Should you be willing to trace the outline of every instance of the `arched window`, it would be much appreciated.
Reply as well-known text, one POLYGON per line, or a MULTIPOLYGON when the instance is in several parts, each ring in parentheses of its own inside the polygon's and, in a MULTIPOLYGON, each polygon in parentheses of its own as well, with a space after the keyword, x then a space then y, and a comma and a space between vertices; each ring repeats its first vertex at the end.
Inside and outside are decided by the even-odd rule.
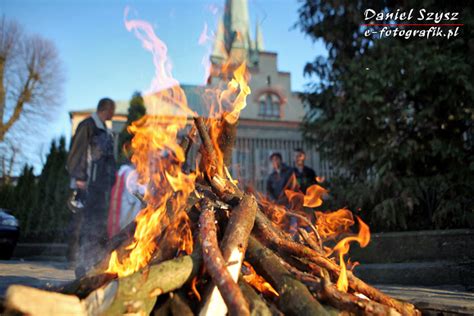
POLYGON ((276 119, 281 117, 280 109, 281 107, 281 101, 278 95, 274 93, 265 93, 260 96, 258 100, 259 104, 259 115, 260 117, 271 118, 276 119))

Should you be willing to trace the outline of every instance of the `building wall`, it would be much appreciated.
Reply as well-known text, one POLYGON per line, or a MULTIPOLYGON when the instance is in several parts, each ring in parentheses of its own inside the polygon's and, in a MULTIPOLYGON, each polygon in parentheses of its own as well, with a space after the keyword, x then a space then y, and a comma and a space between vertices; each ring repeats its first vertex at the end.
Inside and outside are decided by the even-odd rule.
POLYGON ((233 155, 232 173, 234 177, 238 178, 242 184, 251 186, 261 192, 265 192, 266 184, 266 179, 272 170, 269 158, 272 152, 277 152, 281 153, 284 163, 290 166, 293 166, 294 149, 301 148, 305 150, 307 159, 306 164, 314 169, 317 175, 329 179, 335 172, 328 162, 322 159, 314 147, 304 142, 298 125, 290 122, 277 122, 272 126, 269 124, 266 126, 262 124, 250 126, 243 120, 238 129, 238 135, 233 155))
MULTIPOLYGON (((233 154, 231 171, 235 179, 239 179, 242 185, 252 187, 265 193, 266 180, 271 170, 269 159, 270 154, 274 152, 281 152, 284 163, 293 166, 293 152, 295 148, 303 148, 307 155, 307 165, 315 169, 317 175, 329 178, 333 175, 334 171, 327 161, 323 160, 313 147, 304 143, 300 127, 305 111, 302 102, 291 90, 291 73, 279 71, 277 67, 277 54, 269 52, 259 52, 258 63, 250 67, 251 79, 249 85, 252 91, 247 100, 247 107, 241 112, 237 135, 236 143, 233 154), (260 109, 259 98, 268 93, 278 95, 281 101, 280 108, 280 117, 268 117, 260 116, 260 109)), ((126 120, 126 105, 117 106, 118 113, 109 126, 117 135, 122 129, 126 120)), ((73 134, 79 122, 88 115, 78 112, 70 117, 73 127, 73 134)), ((190 167, 194 167, 194 162, 197 155, 197 146, 193 146, 188 158, 190 162, 190 167)), ((221 79, 218 75, 211 78, 209 82, 211 86, 218 85, 221 79)), ((219 65, 213 64, 215 68, 213 73, 218 74, 219 65)), ((118 153, 117 142, 118 138, 116 136, 116 153, 118 153)), ((198 98, 191 101, 197 103, 198 98)), ((192 124, 191 118, 188 124, 192 124)))
MULTIPOLYGON (((301 122, 305 112, 302 101, 291 91, 291 73, 279 71, 277 67, 277 54, 272 52, 259 52, 258 64, 249 66, 251 77, 249 84, 251 93, 247 99, 247 107, 241 113, 241 118, 248 119, 277 120, 301 122), (280 109, 280 118, 267 118, 259 115, 259 98, 266 93, 273 93, 280 96, 282 103, 280 109)), ((218 76, 220 73, 220 65, 213 63, 213 71, 210 72, 218 76)), ((211 86, 215 86, 220 84, 220 80, 217 76, 210 79, 211 86)))

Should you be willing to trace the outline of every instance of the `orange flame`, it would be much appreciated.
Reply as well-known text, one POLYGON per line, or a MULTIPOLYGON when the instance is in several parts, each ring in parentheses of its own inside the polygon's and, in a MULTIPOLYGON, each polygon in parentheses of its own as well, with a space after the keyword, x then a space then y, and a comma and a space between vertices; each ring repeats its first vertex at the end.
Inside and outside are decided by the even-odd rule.
POLYGON ((341 269, 339 277, 337 283, 337 287, 339 291, 347 292, 348 288, 348 283, 346 266, 344 260, 344 255, 349 252, 350 246, 350 242, 357 241, 362 248, 367 246, 370 240, 370 231, 368 226, 358 217, 357 217, 360 227, 359 232, 357 236, 353 236, 347 237, 341 240, 334 248, 339 254, 340 265, 341 269))
POLYGON ((298 209, 302 207, 304 202, 304 197, 303 193, 290 190, 285 190, 284 192, 290 204, 290 207, 293 209, 298 209))
POLYGON ((278 297, 279 295, 277 291, 261 276, 257 274, 253 267, 248 262, 244 261, 242 267, 243 275, 243 279, 250 285, 255 288, 258 292, 274 297, 278 297))
POLYGON ((322 198, 328 191, 322 187, 316 184, 314 184, 307 189, 304 199, 304 206, 313 208, 321 206, 323 201, 322 198))
POLYGON ((325 181, 325 177, 321 176, 316 176, 315 180, 319 183, 323 183, 325 181))
POLYGON ((344 208, 336 211, 327 213, 316 211, 316 223, 318 228, 318 232, 323 239, 331 239, 336 237, 342 233, 347 232, 354 223, 352 212, 349 210, 344 208))
MULTIPOLYGON (((133 240, 120 255, 115 250, 111 255, 107 272, 116 274, 120 277, 133 273, 146 265, 159 245, 154 241, 166 231, 165 236, 171 239, 168 244, 177 245, 177 250, 190 253, 193 248, 189 219, 184 209, 189 195, 194 189, 199 170, 188 174, 182 173, 182 166, 186 159, 185 154, 178 141, 178 133, 186 127, 188 118, 197 115, 188 106, 186 96, 178 81, 171 76, 171 64, 167 55, 167 47, 156 35, 151 25, 143 20, 127 20, 129 9, 125 9, 125 25, 128 31, 132 31, 141 42, 144 48, 152 53, 155 70, 155 76, 148 91, 144 97, 148 115, 133 123, 129 128, 129 132, 134 135, 131 144, 133 155, 131 159, 136 167, 139 183, 147 186, 144 199, 148 205, 136 217, 136 228, 133 240)), ((228 65, 222 69, 235 70, 233 77, 224 90, 214 89, 215 101, 211 105, 208 126, 217 154, 218 161, 217 176, 231 178, 224 165, 223 155, 217 141, 224 122, 235 124, 246 105, 246 98, 250 91, 248 84, 249 76, 244 62, 238 67, 228 65)), ((208 39, 206 26, 199 41, 203 42, 208 39)))
MULTIPOLYGON (((242 110, 247 106, 246 98, 251 92, 248 84, 249 76, 245 62, 236 68, 233 74, 233 79, 227 85, 226 89, 220 91, 219 87, 206 90, 207 95, 205 99, 210 103, 209 118, 207 121, 209 132, 215 150, 217 166, 208 166, 207 174, 212 178, 216 175, 222 178, 226 177, 230 178, 225 168, 223 153, 220 147, 219 141, 226 124, 232 125, 236 123, 242 110)), ((234 70, 234 67, 229 63, 222 66, 222 71, 225 72, 234 70)))
MULTIPOLYGON (((111 255, 107 272, 117 274, 121 277, 131 274, 143 267, 149 262, 156 248, 155 238, 161 235, 166 227, 172 225, 172 229, 181 229, 181 249, 187 252, 192 251, 192 240, 187 215, 183 210, 189 195, 194 189, 196 173, 184 174, 181 169, 185 159, 184 152, 178 142, 178 132, 185 128, 188 116, 195 114, 188 108, 186 97, 178 83, 171 75, 171 69, 168 62, 166 45, 156 36, 150 24, 146 22, 137 20, 125 20, 126 29, 134 32, 146 49, 152 52, 155 69, 155 76, 149 92, 144 99, 150 114, 135 122, 130 126, 129 130, 134 136, 131 143, 133 152, 132 161, 136 167, 138 175, 138 182, 147 186, 144 198, 148 205, 139 214, 136 219, 136 228, 132 243, 125 248, 129 251, 120 261, 115 250, 111 255)), ((124 15, 128 14, 127 8, 124 15)))

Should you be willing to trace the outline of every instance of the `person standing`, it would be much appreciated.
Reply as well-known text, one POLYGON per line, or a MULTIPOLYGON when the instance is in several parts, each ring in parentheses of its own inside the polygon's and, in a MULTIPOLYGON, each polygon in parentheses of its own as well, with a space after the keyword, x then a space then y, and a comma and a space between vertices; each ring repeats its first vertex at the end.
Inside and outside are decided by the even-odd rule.
POLYGON ((76 190, 76 195, 84 202, 84 206, 81 210, 81 224, 79 230, 79 256, 76 269, 76 276, 81 276, 94 264, 96 259, 101 256, 107 241, 107 203, 115 178, 115 172, 114 143, 112 133, 106 126, 105 122, 113 117, 115 110, 115 102, 109 98, 103 98, 98 102, 97 111, 80 123, 72 140, 67 163, 67 169, 71 178, 71 188, 76 190))
POLYGON ((306 193, 307 188, 316 183, 316 176, 315 171, 311 168, 305 165, 306 153, 300 148, 296 148, 294 151, 294 166, 295 164, 294 170, 295 176, 300 189, 304 193, 306 193))
POLYGON ((267 194, 269 198, 275 201, 279 199, 282 192, 292 175, 293 171, 292 169, 282 162, 282 157, 279 152, 275 152, 271 154, 270 159, 273 169, 267 180, 267 194))
POLYGON ((108 212, 108 237, 111 238, 133 221, 138 214, 145 206, 137 196, 144 196, 145 192, 145 185, 138 184, 138 174, 131 162, 121 165, 117 173, 115 184, 112 188, 108 212))

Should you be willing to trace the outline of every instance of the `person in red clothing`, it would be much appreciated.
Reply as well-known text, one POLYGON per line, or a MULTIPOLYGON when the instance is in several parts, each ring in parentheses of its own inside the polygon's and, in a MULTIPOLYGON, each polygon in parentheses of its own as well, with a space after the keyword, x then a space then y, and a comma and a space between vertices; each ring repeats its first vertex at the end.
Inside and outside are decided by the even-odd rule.
POLYGON ((120 167, 117 175, 114 187, 112 189, 109 207, 107 232, 110 239, 111 238, 127 225, 132 222, 140 211, 144 206, 137 196, 143 196, 145 192, 145 186, 138 184, 138 175, 132 164, 125 164, 120 167))

